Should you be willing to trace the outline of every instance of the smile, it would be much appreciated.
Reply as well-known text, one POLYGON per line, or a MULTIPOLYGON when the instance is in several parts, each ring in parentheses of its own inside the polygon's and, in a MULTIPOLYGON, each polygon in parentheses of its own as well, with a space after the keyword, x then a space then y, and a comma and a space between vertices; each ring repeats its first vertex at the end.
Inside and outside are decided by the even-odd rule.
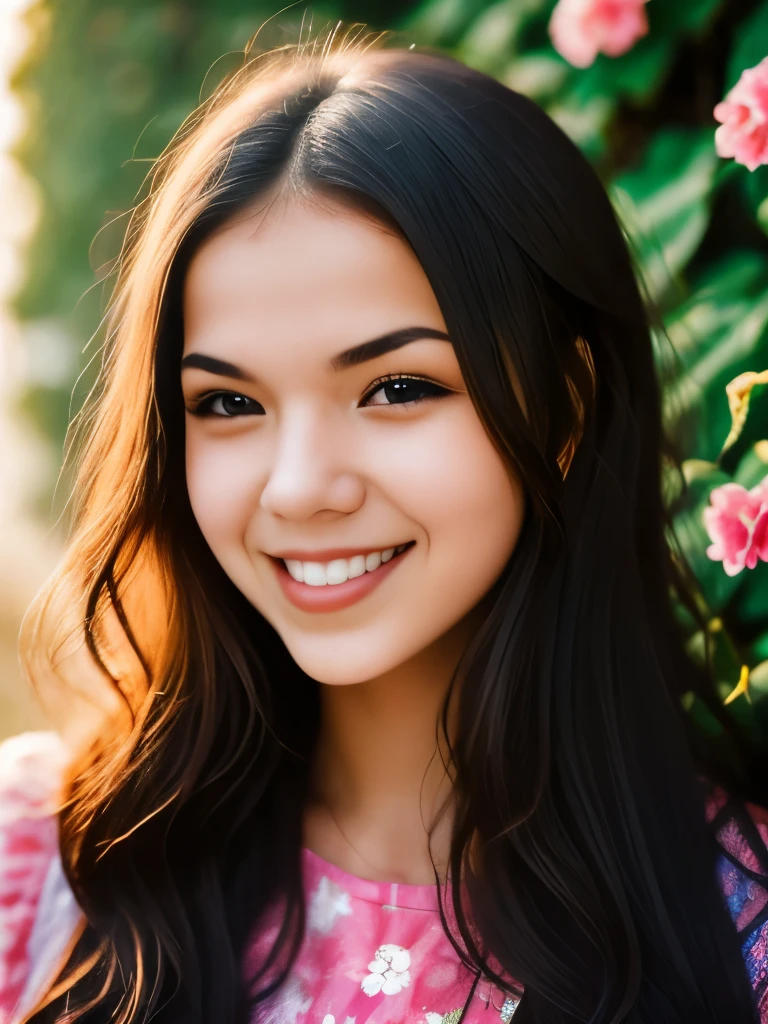
POLYGON ((412 541, 397 547, 332 560, 328 562, 303 562, 298 560, 270 557, 283 592, 294 605, 305 611, 335 611, 357 602, 378 586, 400 563, 416 542, 412 541))
POLYGON ((290 559, 283 559, 287 569, 293 579, 311 586, 339 585, 349 580, 377 570, 382 564, 387 562, 394 556, 401 553, 408 545, 404 544, 394 548, 389 548, 364 555, 360 554, 347 559, 341 558, 332 560, 326 563, 314 562, 306 562, 290 559))

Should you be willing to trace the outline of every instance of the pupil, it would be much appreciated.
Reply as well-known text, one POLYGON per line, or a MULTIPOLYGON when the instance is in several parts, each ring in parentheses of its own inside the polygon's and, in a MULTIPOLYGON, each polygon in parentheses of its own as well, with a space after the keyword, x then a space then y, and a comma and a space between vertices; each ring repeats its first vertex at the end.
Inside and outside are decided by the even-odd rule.
POLYGON ((422 394, 425 389, 418 383, 420 382, 396 380, 385 383, 384 388, 387 399, 390 404, 397 404, 415 400, 421 391, 422 394))
POLYGON ((222 405, 225 411, 229 414, 235 414, 246 409, 246 400, 244 396, 236 395, 224 395, 222 398, 222 405))

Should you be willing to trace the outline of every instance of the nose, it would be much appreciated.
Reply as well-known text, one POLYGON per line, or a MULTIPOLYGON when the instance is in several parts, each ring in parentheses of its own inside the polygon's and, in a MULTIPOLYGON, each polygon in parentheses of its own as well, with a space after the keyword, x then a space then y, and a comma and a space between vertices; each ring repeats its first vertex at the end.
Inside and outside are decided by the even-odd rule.
POLYGON ((342 425, 320 411, 298 410, 285 416, 276 431, 274 447, 271 454, 267 478, 260 497, 260 505, 266 512, 290 520, 304 520, 322 511, 336 512, 341 515, 353 512, 362 504, 365 494, 364 483, 351 458, 349 438, 344 438, 342 425))

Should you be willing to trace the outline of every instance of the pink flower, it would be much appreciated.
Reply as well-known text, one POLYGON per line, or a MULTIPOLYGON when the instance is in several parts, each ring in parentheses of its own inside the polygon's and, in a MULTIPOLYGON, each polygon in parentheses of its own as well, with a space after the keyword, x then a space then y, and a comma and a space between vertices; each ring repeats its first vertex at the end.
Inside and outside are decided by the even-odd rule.
POLYGON ((752 171, 762 164, 768 164, 768 56, 756 66, 743 71, 739 80, 723 100, 716 105, 713 112, 714 116, 722 124, 715 132, 715 146, 717 154, 722 157, 732 157, 752 171))
POLYGON ((749 491, 739 484, 728 483, 714 489, 710 494, 711 505, 703 510, 704 524, 713 543, 705 551, 711 560, 722 560, 726 575, 734 576, 744 568, 755 569, 758 558, 768 562, 768 475, 761 482, 749 491))
POLYGON ((646 0, 559 0, 552 14, 549 25, 549 34, 555 49, 574 66, 584 68, 592 65, 599 51, 614 58, 628 51, 639 38, 647 34, 648 26, 645 8, 646 0))

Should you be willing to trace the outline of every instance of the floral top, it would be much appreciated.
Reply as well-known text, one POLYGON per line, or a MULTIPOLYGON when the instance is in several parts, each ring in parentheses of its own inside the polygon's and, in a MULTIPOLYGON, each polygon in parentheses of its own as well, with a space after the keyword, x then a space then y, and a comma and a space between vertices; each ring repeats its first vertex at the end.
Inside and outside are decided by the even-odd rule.
MULTIPOLYGON (((455 1024, 468 1001, 465 1023, 510 1022, 524 990, 519 985, 516 996, 506 995, 486 980, 475 982, 476 972, 464 966, 442 928, 435 885, 401 884, 366 880, 347 873, 306 848, 303 852, 304 889, 307 896, 307 928, 301 950, 288 981, 259 1012, 259 1024, 412 1024, 455 1024)), ((277 913, 273 922, 261 929, 249 955, 257 960, 271 948, 279 923, 277 913)))
MULTIPOLYGON (((262 1024, 455 1024, 466 1004, 466 1024, 512 1021, 524 989, 519 985, 506 995, 463 965, 442 929, 435 886, 379 883, 352 876, 305 848, 302 857, 307 899, 307 932, 289 979, 258 1012, 262 1024)), ((82 916, 62 870, 58 848, 56 812, 67 754, 56 732, 27 732, 0 743, 0 1024, 19 1024, 58 973, 82 916)), ((722 850, 716 869, 724 899, 736 928, 761 1024, 768 1024, 768 809, 732 799, 721 787, 713 786, 705 810, 722 850)), ((248 973, 272 942, 276 919, 259 930, 245 959, 248 973)))

